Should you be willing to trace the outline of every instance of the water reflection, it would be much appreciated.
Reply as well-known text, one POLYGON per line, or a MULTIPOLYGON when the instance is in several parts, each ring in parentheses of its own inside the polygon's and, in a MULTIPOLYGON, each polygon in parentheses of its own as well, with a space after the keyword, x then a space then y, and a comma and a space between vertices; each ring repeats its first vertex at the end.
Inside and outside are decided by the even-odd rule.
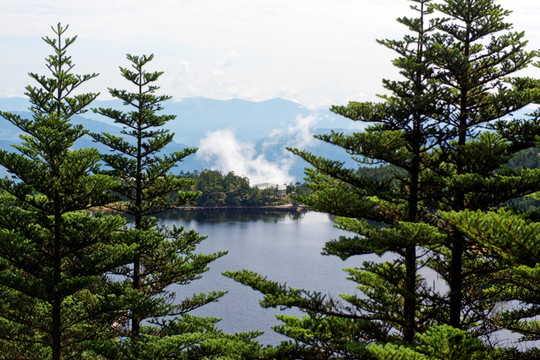
POLYGON ((259 221, 271 223, 278 223, 283 220, 288 220, 297 222, 304 218, 306 213, 302 212, 270 211, 265 211, 265 212, 247 209, 229 210, 188 210, 174 209, 158 215, 158 218, 166 221, 177 220, 181 219, 182 221, 189 222, 195 221, 200 223, 223 222, 255 222, 259 221))
MULTIPOLYGON (((325 242, 337 238, 345 233, 333 226, 332 218, 325 214, 313 212, 300 213, 244 211, 175 211, 165 212, 160 218, 163 224, 169 226, 184 226, 188 229, 193 229, 207 237, 196 250, 202 253, 208 253, 227 250, 228 254, 210 265, 210 270, 199 280, 189 285, 176 287, 179 301, 190 294, 218 290, 225 290, 229 293, 219 301, 197 310, 196 314, 221 318, 219 326, 229 333, 253 330, 262 330, 266 333, 258 339, 264 343, 275 344, 284 339, 270 328, 279 323, 275 316, 281 311, 277 309, 263 309, 258 305, 262 294, 221 275, 222 271, 232 270, 249 269, 278 282, 286 283, 293 288, 317 291, 334 296, 341 293, 352 294, 356 292, 354 282, 348 280, 343 268, 358 266, 362 262, 357 258, 343 261, 334 256, 322 256, 321 252, 325 242)), ((290 309, 285 312, 291 315, 300 315, 296 310, 290 309)))

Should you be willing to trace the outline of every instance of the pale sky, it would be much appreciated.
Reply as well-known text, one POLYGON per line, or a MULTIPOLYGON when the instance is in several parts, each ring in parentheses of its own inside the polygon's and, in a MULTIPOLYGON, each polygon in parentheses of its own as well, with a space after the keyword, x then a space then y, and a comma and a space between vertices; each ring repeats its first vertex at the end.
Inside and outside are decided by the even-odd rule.
MULTIPOLYGON (((165 71, 160 83, 163 92, 177 99, 195 96, 220 99, 236 98, 259 101, 277 97, 293 100, 312 108, 323 108, 335 104, 345 104, 350 100, 374 100, 376 94, 382 93, 381 78, 396 78, 396 69, 389 63, 396 54, 376 43, 376 38, 400 39, 406 29, 395 21, 398 16, 413 16, 407 0, 110 0, 0 0, 0 36, 2 47, 0 59, 0 97, 23 96, 24 87, 30 83, 28 72, 46 73, 44 58, 51 50, 41 39, 42 35, 53 36, 50 26, 60 23, 70 25, 68 36, 79 35, 70 49, 78 73, 98 72, 100 76, 87 84, 82 90, 101 92, 105 100, 108 87, 125 88, 129 85, 119 75, 118 66, 127 66, 126 53, 137 55, 154 53, 156 57, 149 70, 165 71)), ((518 31, 525 31, 531 49, 540 49, 540 3, 536 0, 499 0, 499 4, 514 12, 508 19, 518 31)), ((532 68, 527 75, 540 77, 540 69, 532 68)))

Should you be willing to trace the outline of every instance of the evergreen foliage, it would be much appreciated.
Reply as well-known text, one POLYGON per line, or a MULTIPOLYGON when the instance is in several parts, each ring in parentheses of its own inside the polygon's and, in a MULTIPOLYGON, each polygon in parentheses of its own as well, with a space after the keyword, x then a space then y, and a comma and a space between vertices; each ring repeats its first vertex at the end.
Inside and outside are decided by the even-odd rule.
POLYGON ((377 359, 384 360, 481 360, 498 359, 500 355, 500 351, 492 351, 478 339, 472 336, 465 331, 456 329, 448 325, 441 325, 432 327, 422 334, 417 334, 417 342, 412 346, 399 346, 390 343, 383 345, 374 344, 369 346, 369 350, 373 352, 377 359))
POLYGON ((507 166, 514 154, 530 147, 539 129, 537 116, 512 123, 499 119, 540 99, 540 83, 535 79, 508 77, 532 63, 538 53, 525 50, 524 33, 513 32, 504 19, 509 13, 490 0, 470 1, 461 0, 437 2, 414 0, 418 18, 399 18, 412 32, 399 41, 383 40, 382 44, 397 52, 399 57, 393 62, 405 79, 398 81, 384 80, 383 84, 390 93, 379 103, 352 102, 345 106, 333 106, 332 111, 348 118, 373 124, 363 132, 350 135, 333 132, 316 138, 345 149, 359 163, 379 164, 390 170, 388 176, 371 176, 364 171, 345 168, 343 163, 323 158, 295 149, 291 150, 315 167, 306 171, 308 183, 315 192, 303 199, 312 209, 337 215, 336 226, 353 234, 328 242, 322 253, 326 255, 336 255, 344 259, 357 255, 394 253, 392 262, 364 262, 361 268, 347 269, 350 279, 358 283, 359 295, 340 295, 341 299, 329 298, 316 293, 288 288, 251 272, 230 272, 225 275, 264 293, 262 305, 268 307, 297 307, 308 315, 303 320, 280 317, 284 323, 275 329, 322 356, 341 358, 370 358, 368 343, 414 343, 417 333, 424 333, 434 324, 450 324, 458 333, 460 328, 471 330, 475 335, 488 334, 498 328, 486 320, 500 298, 494 296, 493 276, 503 270, 501 264, 486 256, 478 243, 470 240, 464 233, 440 219, 440 210, 489 209, 506 206, 509 200, 533 194, 540 180, 539 171, 507 166), (427 285, 417 270, 427 266, 436 271, 449 287, 448 294, 427 285), (351 332, 346 341, 326 335, 327 323, 339 324, 340 319, 342 329, 362 328, 351 332))
POLYGON ((500 311, 491 319, 496 325, 518 333, 522 335, 522 340, 540 341, 540 223, 527 221, 522 216, 505 210, 486 212, 465 210, 460 212, 452 212, 442 213, 443 217, 458 227, 466 236, 482 246, 486 251, 485 255, 494 261, 502 263, 501 270, 492 276, 492 286, 486 291, 502 303, 509 304, 508 308, 500 311))
POLYGON ((54 51, 46 60, 51 77, 31 73, 30 77, 37 82, 38 86, 28 86, 25 91, 31 103, 32 119, 25 119, 11 113, 1 112, 1 116, 21 130, 23 143, 15 147, 17 152, 0 151, 0 163, 13 177, 0 180, 0 186, 4 191, 0 208, 0 311, 0 351, 2 358, 79 359, 84 357, 88 345, 114 337, 113 324, 119 315, 118 288, 104 275, 124 263, 133 249, 118 239, 125 221, 119 216, 103 216, 87 211, 92 207, 102 205, 108 200, 103 194, 113 187, 114 181, 106 175, 97 175, 100 157, 95 149, 72 150, 73 144, 87 132, 81 127, 70 123, 71 116, 82 113, 96 97, 95 93, 78 94, 78 88, 97 74, 79 75, 72 73, 74 65, 67 51, 76 38, 64 38, 67 28, 58 24, 53 30, 56 37, 43 39, 54 51))
POLYGON ((232 347, 231 343, 244 344, 249 347, 258 348, 257 343, 251 343, 251 339, 258 336, 258 332, 241 334, 236 337, 223 335, 215 326, 217 319, 192 317, 187 313, 217 299, 225 294, 221 291, 197 294, 178 301, 171 285, 187 284, 201 277, 211 262, 226 254, 222 252, 207 254, 195 253, 196 247, 204 238, 194 231, 175 227, 171 229, 160 227, 153 215, 171 208, 193 202, 200 192, 185 190, 192 184, 192 180, 171 175, 168 171, 197 149, 189 148, 160 157, 159 152, 172 141, 173 135, 162 127, 169 121, 173 120, 175 116, 162 114, 162 102, 171 97, 153 94, 159 88, 154 85, 163 72, 146 72, 147 65, 154 56, 127 56, 132 68, 120 68, 123 77, 134 86, 135 92, 113 89, 109 89, 110 94, 132 108, 129 112, 100 108, 94 111, 110 118, 124 127, 123 137, 106 134, 91 134, 95 139, 110 147, 113 153, 101 155, 109 170, 104 172, 118 178, 119 186, 114 189, 119 201, 107 206, 133 217, 134 226, 128 233, 128 242, 137 246, 137 250, 130 264, 120 268, 116 273, 122 276, 127 287, 126 298, 128 314, 121 325, 127 340, 113 343, 101 351, 109 358, 157 359, 168 358, 198 358, 204 355, 221 354, 232 347))
MULTIPOLYGON (((525 195, 529 190, 526 185, 516 189, 511 184, 520 174, 495 174, 496 170, 507 161, 509 154, 524 148, 514 147, 503 150, 505 140, 485 133, 480 140, 475 140, 481 128, 531 103, 538 101, 538 81, 528 78, 509 77, 516 72, 530 65, 537 55, 537 51, 525 51, 524 33, 512 31, 512 25, 504 20, 511 13, 491 0, 469 1, 458 0, 434 4, 434 8, 444 16, 448 16, 450 21, 440 25, 434 39, 432 56, 435 63, 439 82, 452 91, 443 100, 448 112, 442 120, 454 128, 457 135, 455 141, 450 144, 449 163, 448 171, 438 171, 447 187, 439 193, 448 202, 437 207, 459 210, 487 208, 499 205, 510 198, 525 195), (493 156, 494 151, 499 157, 493 156)), ((449 303, 449 323, 456 328, 466 327, 465 323, 475 323, 475 317, 468 320, 463 318, 464 313, 483 311, 474 309, 478 300, 474 282, 467 279, 468 275, 474 277, 474 271, 464 271, 480 265, 481 271, 486 272, 485 263, 479 264, 469 244, 457 232, 448 238, 447 244, 450 254, 441 251, 438 270, 450 286, 449 303), (466 294, 473 294, 473 298, 465 298, 466 294)), ((510 132, 516 134, 516 129, 509 128, 510 132)), ((527 124, 534 125, 530 120, 527 124)))

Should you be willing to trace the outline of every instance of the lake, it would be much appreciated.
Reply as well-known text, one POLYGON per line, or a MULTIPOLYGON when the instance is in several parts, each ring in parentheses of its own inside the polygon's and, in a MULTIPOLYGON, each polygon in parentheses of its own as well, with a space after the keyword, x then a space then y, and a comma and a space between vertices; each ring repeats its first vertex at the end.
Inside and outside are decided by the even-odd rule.
MULTIPOLYGON (((162 224, 169 226, 176 225, 195 230, 208 237, 196 250, 201 253, 209 253, 226 250, 228 254, 210 264, 210 270, 204 274, 202 278, 188 285, 176 286, 177 301, 196 293, 217 290, 225 290, 229 292, 217 302, 208 304, 192 313, 197 315, 217 317, 223 320, 218 324, 224 331, 231 333, 254 330, 261 330, 265 332, 258 339, 261 343, 274 345, 288 339, 272 330, 272 326, 280 324, 274 315, 279 313, 298 316, 303 314, 296 309, 289 309, 282 311, 273 308, 265 309, 258 304, 263 295, 220 274, 225 271, 246 269, 255 271, 271 280, 285 283, 294 288, 318 291, 335 296, 339 294, 352 294, 356 292, 355 283, 347 279, 347 274, 342 268, 359 267, 363 261, 390 261, 392 254, 381 257, 374 255, 356 256, 344 261, 334 256, 322 256, 321 252, 325 242, 350 233, 337 229, 333 226, 333 216, 316 212, 296 213, 276 212, 270 213, 244 210, 234 211, 168 211, 161 219, 162 224)), ((513 346, 518 336, 507 331, 492 333, 492 339, 501 346, 513 346)), ((420 272, 436 291, 447 292, 447 286, 431 271, 425 269, 420 272)), ((523 348, 538 346, 537 342, 519 344, 523 348)))
MULTIPOLYGON (((263 295, 220 274, 224 271, 246 269, 257 272, 271 280, 286 283, 293 288, 319 291, 326 294, 336 295, 342 293, 351 294, 355 292, 355 283, 348 280, 343 268, 359 266, 365 258, 355 257, 344 261, 334 256, 324 256, 320 254, 325 242, 347 233, 334 227, 332 219, 329 215, 315 212, 297 213, 287 213, 283 212, 267 213, 246 210, 238 211, 171 211, 161 217, 162 223, 169 226, 175 225, 194 230, 207 237, 196 250, 201 253, 210 253, 227 249, 228 254, 210 264, 210 270, 204 274, 203 278, 185 286, 180 286, 176 289, 178 300, 197 292, 206 292, 214 290, 228 290, 227 294, 216 303, 210 303, 192 314, 217 317, 223 319, 218 325, 225 331, 231 333, 254 330, 261 330, 266 333, 257 339, 263 344, 276 344, 287 338, 273 331, 271 327, 278 324, 275 314, 280 313, 279 309, 264 309, 258 304, 263 295)), ((282 313, 301 315, 298 310, 290 309, 282 313)))

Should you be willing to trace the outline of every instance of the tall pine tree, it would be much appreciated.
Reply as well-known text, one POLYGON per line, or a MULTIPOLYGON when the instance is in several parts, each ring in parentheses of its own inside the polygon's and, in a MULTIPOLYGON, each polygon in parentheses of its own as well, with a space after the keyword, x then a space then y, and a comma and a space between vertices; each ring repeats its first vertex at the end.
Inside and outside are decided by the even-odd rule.
MULTIPOLYGON (((453 0, 435 4, 434 8, 444 16, 449 17, 449 21, 439 25, 434 39, 432 58, 437 68, 438 82, 451 91, 444 99, 447 115, 440 119, 455 129, 456 139, 448 144, 447 153, 437 161, 435 172, 440 175, 443 186, 434 198, 439 203, 432 205, 440 209, 485 209, 500 205, 510 198, 526 194, 531 191, 531 178, 517 174, 496 173, 497 169, 507 161, 511 151, 518 148, 501 148, 502 138, 486 134, 479 137, 480 130, 497 120, 539 99, 538 81, 527 78, 509 77, 531 64, 538 52, 525 50, 524 32, 511 31, 512 25, 504 20, 511 12, 503 9, 492 0, 453 0), (441 161, 447 165, 440 166, 441 161)), ((474 313, 475 303, 482 300, 474 298, 478 288, 474 280, 476 273, 471 268, 479 267, 479 271, 489 272, 489 264, 478 260, 471 246, 459 232, 449 234, 447 245, 449 253, 444 249, 437 257, 439 264, 434 266, 450 286, 449 303, 449 324, 460 329, 465 321, 471 326, 477 319, 473 317, 468 320, 463 319, 464 313, 474 313), (473 298, 465 299, 466 294, 472 294, 473 298)))
POLYGON ((417 246, 440 241, 441 235, 429 223, 429 211, 423 205, 429 191, 429 182, 424 172, 426 155, 448 137, 448 131, 436 121, 442 110, 438 108, 443 91, 435 80, 431 62, 425 55, 432 30, 441 22, 437 19, 428 19, 431 11, 426 0, 417 0, 412 8, 418 13, 418 17, 397 19, 412 32, 401 40, 385 40, 379 42, 394 51, 400 56, 393 62, 405 79, 400 81, 385 80, 384 85, 392 95, 382 96, 384 103, 364 103, 352 102, 347 106, 334 106, 331 110, 352 120, 375 124, 362 133, 350 135, 335 132, 315 137, 344 149, 361 163, 377 163, 395 169, 393 178, 373 178, 362 172, 344 168, 343 164, 294 149, 291 150, 314 166, 315 170, 307 170, 307 180, 316 193, 302 200, 312 209, 342 216, 335 220, 340 228, 355 233, 350 237, 342 237, 326 244, 324 253, 347 259, 353 255, 395 253, 397 260, 381 263, 365 262, 361 268, 347 269, 351 279, 359 283, 363 296, 342 296, 343 301, 328 300, 315 293, 303 297, 291 290, 266 286, 270 284, 254 274, 236 272, 228 275, 265 293, 268 306, 289 305, 307 311, 311 318, 303 321, 287 318, 280 331, 313 347, 319 347, 326 357, 339 353, 349 356, 370 356, 364 344, 375 340, 383 342, 396 338, 396 331, 404 341, 412 342, 416 331, 425 329, 436 317, 429 305, 431 301, 427 287, 418 275, 417 246), (315 330, 322 315, 330 325, 341 330, 334 336, 315 330), (301 335, 302 330, 313 332, 313 339, 307 339, 301 335), (352 331, 356 334, 352 337, 347 333, 352 331))
POLYGON ((120 306, 113 301, 117 296, 115 284, 107 281, 105 274, 124 263, 130 248, 118 240, 124 220, 117 216, 95 216, 87 210, 94 206, 103 205, 108 199, 103 195, 113 187, 114 181, 106 175, 95 175, 101 159, 96 149, 73 150, 74 143, 88 132, 79 125, 73 125, 69 119, 82 112, 98 95, 94 93, 78 94, 78 88, 97 74, 79 75, 72 73, 74 65, 66 52, 76 39, 63 37, 67 28, 58 24, 53 30, 56 37, 43 39, 54 51, 46 60, 51 77, 31 73, 30 77, 37 82, 38 86, 28 86, 25 90, 31 104, 32 120, 3 111, 0 115, 22 131, 22 144, 14 145, 16 152, 0 151, 0 164, 5 167, 12 177, 0 180, 0 186, 5 192, 0 211, 0 324, 1 353, 4 358, 79 359, 83 357, 88 344, 112 338, 113 322, 118 318, 120 306))
POLYGON ((208 264, 226 253, 220 252, 205 255, 195 252, 197 246, 204 238, 194 231, 174 227, 170 229, 160 226, 154 215, 177 206, 193 202, 200 193, 184 190, 193 183, 191 179, 175 177, 169 171, 183 159, 197 150, 189 147, 181 151, 164 154, 163 149, 173 141, 173 134, 164 128, 167 122, 173 120, 176 116, 161 114, 161 103, 171 97, 164 95, 154 95, 155 91, 159 89, 155 84, 163 72, 149 72, 145 69, 154 56, 127 56, 132 68, 120 68, 123 77, 134 86, 135 92, 113 89, 109 89, 110 94, 132 109, 126 112, 109 108, 99 108, 94 111, 112 119, 123 127, 122 137, 105 134, 93 134, 94 138, 111 148, 112 153, 101 155, 109 170, 104 172, 118 178, 119 186, 114 189, 119 201, 108 205, 111 209, 125 213, 133 218, 133 228, 130 232, 130 243, 138 247, 130 264, 122 267, 117 273, 123 277, 128 288, 127 303, 128 314, 123 324, 124 334, 131 340, 112 344, 107 356, 113 358, 121 356, 134 359, 187 358, 197 358, 206 354, 223 354, 235 347, 234 353, 241 355, 245 352, 256 354, 260 347, 250 340, 260 333, 248 333, 237 336, 224 334, 214 326, 218 319, 191 316, 187 313, 219 298, 225 293, 218 291, 193 295, 176 301, 173 285, 187 284, 201 277, 208 268, 208 264))
MULTIPOLYGON (((368 159, 397 168, 395 177, 386 182, 363 176, 351 169, 344 169, 342 163, 317 157, 299 150, 293 150, 315 167, 306 174, 315 194, 304 200, 313 208, 340 216, 336 221, 339 227, 357 234, 327 243, 323 253, 346 257, 370 253, 380 254, 390 251, 400 255, 396 261, 379 264, 365 262, 362 268, 347 270, 365 296, 341 296, 350 304, 337 302, 319 294, 289 289, 250 272, 231 272, 226 274, 264 293, 263 306, 296 306, 310 315, 302 320, 281 316, 284 323, 278 330, 314 349, 322 349, 324 356, 369 356, 364 342, 393 342, 398 329, 401 340, 412 341, 415 331, 422 331, 433 322, 448 323, 455 327, 474 327, 485 314, 486 306, 494 306, 494 299, 482 300, 482 289, 490 284, 486 274, 497 271, 493 263, 475 253, 473 244, 466 241, 464 236, 438 220, 438 210, 471 208, 476 209, 503 205, 508 199, 534 192, 536 175, 525 172, 498 171, 515 151, 524 148, 517 144, 507 144, 501 136, 490 131, 480 135, 481 128, 539 99, 539 82, 532 79, 507 77, 531 64, 537 52, 524 51, 523 33, 510 32, 511 25, 502 20, 509 14, 491 1, 457 1, 435 4, 417 0, 421 15, 418 19, 399 19, 413 30, 414 36, 407 35, 402 41, 382 41, 385 45, 397 51, 400 57, 394 61, 405 81, 384 81, 385 86, 393 95, 384 96, 384 104, 352 103, 345 107, 332 107, 333 111, 352 119, 377 123, 351 136, 335 133, 318 137, 343 148, 359 160, 368 159), (428 260, 423 250, 421 264, 433 266, 450 287, 449 295, 433 292, 417 278, 417 245, 435 254, 428 260), (445 18, 421 27, 424 15, 432 9, 445 18)), ((510 129, 506 135, 519 136, 517 131, 510 129)))

